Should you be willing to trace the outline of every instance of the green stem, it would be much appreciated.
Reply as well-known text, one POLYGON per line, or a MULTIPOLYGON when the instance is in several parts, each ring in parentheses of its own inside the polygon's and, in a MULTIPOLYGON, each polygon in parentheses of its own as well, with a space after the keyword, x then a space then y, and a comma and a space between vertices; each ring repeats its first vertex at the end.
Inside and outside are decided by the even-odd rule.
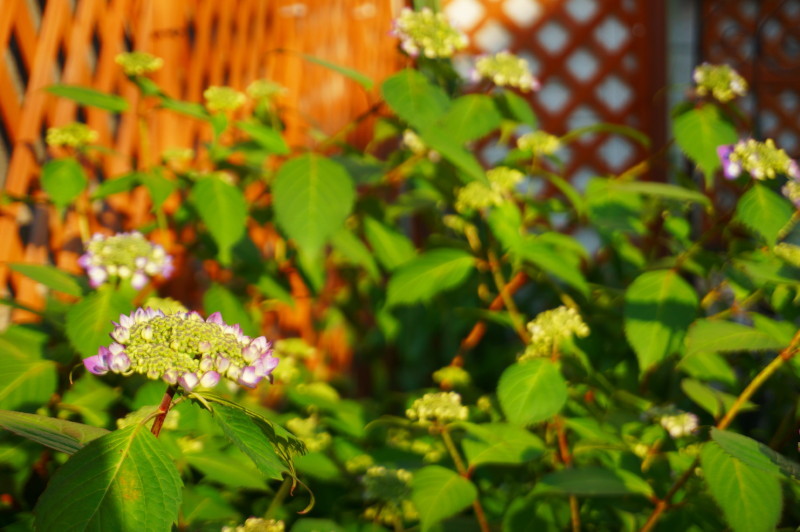
POLYGON ((277 511, 279 510, 290 491, 291 485, 291 477, 286 477, 270 503, 265 513, 265 518, 269 519, 276 515, 277 511))
MULTIPOLYGON (((437 423, 437 427, 442 437, 444 443, 455 465, 457 470, 462 477, 469 479, 470 475, 470 471, 466 467, 454 443, 447 427, 443 424, 437 423)), ((475 515, 482 532, 490 532, 490 528, 486 516, 479 499, 476 497, 472 504, 475 515)))

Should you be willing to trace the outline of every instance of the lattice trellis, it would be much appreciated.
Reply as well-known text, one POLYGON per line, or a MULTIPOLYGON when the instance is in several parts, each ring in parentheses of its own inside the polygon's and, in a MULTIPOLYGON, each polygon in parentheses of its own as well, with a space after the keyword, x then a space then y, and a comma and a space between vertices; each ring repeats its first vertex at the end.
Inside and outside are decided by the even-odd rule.
MULTIPOLYGON (((228 85, 241 89, 254 80, 266 77, 288 88, 283 104, 286 109, 287 137, 291 144, 306 143, 311 127, 332 133, 368 108, 375 96, 340 75, 304 61, 298 54, 305 53, 358 70, 379 81, 398 67, 394 39, 386 39, 398 2, 391 0, 239 0, 235 3, 197 0, 50 0, 42 3, 29 0, 3 0, 0 15, 0 106, 3 136, 0 152, 3 191, 16 197, 38 192, 38 169, 48 155, 42 141, 46 128, 79 119, 100 132, 100 144, 113 147, 116 153, 102 158, 100 178, 112 178, 128 170, 138 151, 135 89, 124 77, 113 60, 119 52, 135 49, 148 51, 165 59, 165 66, 154 79, 173 97, 200 102, 203 89, 211 85, 228 85), (95 109, 79 108, 69 101, 58 99, 42 89, 53 83, 80 84, 123 95, 133 103, 131 111, 116 117, 95 109)), ((19 303, 38 307, 40 298, 34 282, 8 273, 6 262, 52 263, 72 268, 79 249, 74 215, 62 220, 42 205, 29 209, 15 203, 0 210, 0 294, 13 295, 19 303)), ((166 110, 149 115, 151 161, 165 148, 195 146, 200 139, 200 124, 166 110)), ((114 210, 123 216, 126 228, 139 226, 149 215, 145 196, 120 194, 113 201, 114 210)))
MULTIPOLYGON (((454 21, 470 34, 474 51, 491 52, 507 49, 526 58, 544 86, 530 97, 543 129, 555 134, 562 134, 573 128, 600 122, 628 125, 649 133, 657 147, 664 136, 664 101, 655 95, 665 85, 664 28, 664 6, 662 0, 506 0, 502 1, 450 0, 444 9, 454 21)), ((594 175, 616 174, 643 159, 647 151, 627 138, 615 135, 593 135, 575 144, 564 155, 567 173, 579 187, 583 180, 594 175)))
POLYGON ((757 137, 771 137, 794 158, 800 157, 800 1, 796 0, 702 0, 700 47, 701 60, 713 63, 728 63, 750 82, 752 92, 742 103, 753 118, 757 137))

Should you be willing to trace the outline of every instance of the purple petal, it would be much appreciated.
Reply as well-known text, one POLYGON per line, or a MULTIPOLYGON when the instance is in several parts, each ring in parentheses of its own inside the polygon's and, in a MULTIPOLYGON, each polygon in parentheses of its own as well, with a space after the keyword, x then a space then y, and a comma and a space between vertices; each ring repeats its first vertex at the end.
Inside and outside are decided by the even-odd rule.
POLYGON ((124 344, 128 342, 130 338, 130 329, 126 327, 120 326, 114 329, 110 335, 113 339, 121 344, 124 344))
POLYGON ((207 318, 206 322, 211 323, 213 323, 219 325, 224 325, 224 320, 223 322, 222 316, 220 312, 214 312, 207 318))
POLYGON ((230 359, 221 355, 218 355, 216 361, 216 367, 219 372, 224 372, 230 367, 231 363, 230 359))
POLYGON ((173 385, 177 383, 179 376, 178 371, 174 369, 169 369, 162 375, 162 379, 169 384, 173 385))
POLYGON ((130 360, 128 356, 123 352, 116 355, 111 355, 109 362, 109 366, 111 370, 116 373, 122 373, 126 371, 130 368, 130 360))
POLYGON ((244 368, 238 380, 239 383, 244 386, 250 388, 254 388, 263 378, 263 376, 258 374, 255 367, 251 366, 248 366, 244 368))
POLYGON ((136 271, 131 278, 131 284, 134 289, 139 290, 143 288, 147 285, 148 279, 147 275, 142 271, 136 271))
POLYGON ((100 347, 101 352, 96 355, 83 359, 84 365, 88 371, 96 375, 103 375, 107 373, 109 369, 108 363, 105 355, 100 353, 106 348, 100 347))
POLYGON ((242 356, 247 363, 249 364, 253 362, 259 358, 262 353, 257 349, 256 349, 252 344, 242 349, 242 356))
POLYGON ((104 283, 108 279, 108 274, 104 267, 97 266, 91 266, 87 272, 89 278, 90 284, 93 288, 96 288, 104 283))
POLYGON ((261 337, 256 338, 251 342, 250 347, 253 347, 261 354, 265 352, 269 349, 271 345, 264 336, 259 336, 261 337))
POLYGON ((190 372, 186 372, 178 379, 178 383, 187 391, 190 391, 196 387, 199 382, 199 379, 195 373, 190 372))
POLYGON ((214 387, 218 383, 220 379, 220 375, 215 371, 207 371, 200 379, 199 385, 204 388, 210 388, 214 387))
POLYGON ((800 165, 794 160, 790 160, 789 167, 787 173, 788 176, 796 180, 800 180, 800 165))
POLYGON ((741 173, 742 167, 737 163, 735 163, 730 160, 730 156, 734 150, 734 145, 722 145, 717 147, 717 153, 722 163, 723 169, 723 173, 726 179, 732 180, 737 178, 741 173))

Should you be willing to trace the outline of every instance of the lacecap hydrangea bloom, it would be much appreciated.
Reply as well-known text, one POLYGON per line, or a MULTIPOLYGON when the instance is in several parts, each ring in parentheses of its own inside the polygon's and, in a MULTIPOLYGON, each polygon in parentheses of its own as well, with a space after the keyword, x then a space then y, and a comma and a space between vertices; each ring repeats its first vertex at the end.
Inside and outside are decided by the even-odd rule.
POLYGON ((517 141, 517 147, 521 150, 530 151, 537 156, 552 155, 561 147, 561 143, 558 137, 540 130, 538 130, 520 136, 517 141))
POLYGON ((456 211, 463 213, 473 210, 480 210, 490 207, 500 205, 504 200, 505 195, 511 192, 518 183, 524 178, 524 174, 518 170, 501 166, 490 170, 486 173, 488 184, 477 181, 472 181, 458 191, 455 204, 456 211))
POLYGON ((724 176, 728 179, 735 179, 745 171, 756 180, 773 179, 780 174, 790 177, 796 180, 800 180, 800 168, 797 163, 788 156, 785 151, 776 147, 772 138, 762 142, 753 139, 741 140, 733 145, 722 145, 716 149, 722 163, 724 176))
POLYGON ((561 306, 554 309, 545 311, 537 315, 535 319, 528 323, 527 327, 530 334, 530 340, 525 352, 520 356, 519 360, 524 361, 540 357, 549 357, 553 355, 563 341, 573 336, 584 337, 589 335, 589 329, 575 309, 561 306))
POLYGON ((747 92, 748 86, 746 80, 728 65, 715 65, 707 63, 703 63, 695 68, 693 74, 693 79, 696 84, 696 91, 698 95, 703 96, 710 94, 717 100, 724 103, 729 101, 739 96, 744 96, 747 92))
POLYGON ((526 60, 506 51, 502 51, 494 55, 481 57, 476 61, 474 77, 476 81, 480 79, 489 79, 496 85, 502 87, 507 86, 517 88, 524 92, 540 89, 540 82, 534 77, 526 60))
POLYGON ((406 410, 406 415, 410 420, 425 423, 436 421, 443 423, 459 420, 466 420, 468 416, 468 410, 466 406, 462 406, 460 393, 452 392, 439 392, 425 394, 424 396, 415 400, 409 409, 406 410))
POLYGON ((206 101, 206 107, 209 111, 214 112, 234 111, 243 105, 246 101, 246 95, 230 87, 220 86, 212 86, 205 90, 203 94, 206 101))
POLYGON ((157 71, 162 67, 164 63, 163 59, 146 52, 136 51, 118 54, 115 58, 115 62, 122 67, 124 73, 128 76, 139 76, 157 71))
POLYGON ((420 53, 429 58, 449 58, 457 51, 466 47, 468 43, 466 35, 454 28, 442 12, 435 13, 427 7, 415 12, 407 7, 403 9, 399 17, 395 20, 393 33, 401 39, 401 48, 412 57, 417 57, 420 53))
POLYGON ((86 251, 78 260, 78 264, 86 270, 91 286, 95 288, 112 279, 130 279, 131 285, 137 289, 143 288, 150 278, 160 274, 164 277, 169 277, 173 272, 172 258, 167 254, 162 246, 148 242, 141 233, 135 232, 121 233, 110 237, 100 234, 95 234, 87 245, 86 251))
POLYGON ((98 132, 90 128, 86 124, 75 122, 63 126, 48 128, 46 136, 46 141, 47 145, 52 147, 67 146, 75 148, 81 148, 98 140, 99 136, 98 132))
POLYGON ((222 377, 242 386, 253 388, 263 379, 273 380, 271 375, 279 360, 272 355, 271 343, 263 336, 254 339, 244 334, 238 325, 224 324, 220 313, 214 313, 205 320, 196 312, 177 312, 169 314, 150 308, 140 308, 130 315, 122 315, 110 335, 114 342, 107 347, 100 347, 98 354, 84 359, 84 365, 91 373, 102 375, 109 372, 127 375, 138 373, 155 380, 161 379, 172 385, 179 385, 188 392, 198 387, 209 388, 215 386, 222 377))

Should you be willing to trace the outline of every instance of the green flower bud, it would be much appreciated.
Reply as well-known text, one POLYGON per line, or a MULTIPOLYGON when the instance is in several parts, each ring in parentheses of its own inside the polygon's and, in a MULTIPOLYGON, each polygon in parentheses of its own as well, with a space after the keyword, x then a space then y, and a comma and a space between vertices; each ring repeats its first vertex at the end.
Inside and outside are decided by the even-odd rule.
POLYGON ((99 137, 98 132, 90 128, 86 124, 75 122, 64 126, 48 128, 46 136, 46 142, 50 147, 68 146, 74 148, 81 148, 97 141, 99 137))
POLYGON ((139 76, 157 71, 163 66, 164 62, 162 58, 153 55, 146 52, 135 51, 135 52, 120 53, 115 57, 115 62, 122 67, 124 73, 128 76, 139 76))

